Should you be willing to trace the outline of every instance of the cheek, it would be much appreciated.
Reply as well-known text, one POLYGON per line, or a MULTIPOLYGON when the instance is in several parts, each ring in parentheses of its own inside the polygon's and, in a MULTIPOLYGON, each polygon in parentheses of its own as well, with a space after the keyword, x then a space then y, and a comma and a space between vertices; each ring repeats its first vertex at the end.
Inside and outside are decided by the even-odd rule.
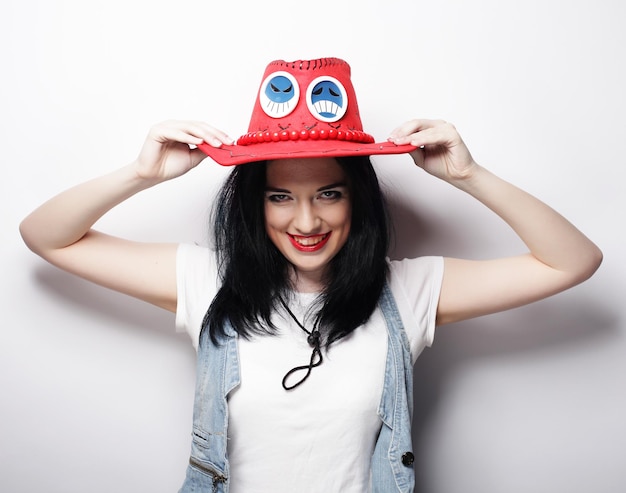
POLYGON ((349 205, 333 210, 332 214, 327 215, 326 220, 328 225, 336 231, 335 240, 337 243, 337 247, 340 248, 344 246, 349 236, 351 228, 351 208, 349 205))
POLYGON ((266 235, 270 242, 276 247, 280 249, 280 242, 278 241, 281 235, 277 231, 276 226, 272 220, 272 217, 266 214, 265 221, 265 229, 266 235))
POLYGON ((266 231, 270 232, 269 231, 271 227, 271 225, 274 221, 274 219, 271 207, 266 203, 264 207, 264 218, 266 231))
POLYGON ((270 234, 273 230, 280 229, 284 229, 288 221, 286 220, 285 213, 279 209, 270 205, 266 205, 264 209, 265 219, 265 228, 267 233, 270 234))
POLYGON ((345 229, 347 234, 349 230, 351 225, 351 208, 349 204, 338 209, 334 212, 332 220, 335 227, 345 229))

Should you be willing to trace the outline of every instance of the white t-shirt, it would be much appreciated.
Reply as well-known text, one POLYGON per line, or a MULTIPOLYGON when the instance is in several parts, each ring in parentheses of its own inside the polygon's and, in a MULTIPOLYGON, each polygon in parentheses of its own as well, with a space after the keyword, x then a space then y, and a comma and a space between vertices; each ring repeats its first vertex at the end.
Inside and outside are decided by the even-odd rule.
MULTIPOLYGON (((228 450, 231 469, 231 493, 294 493, 321 492, 362 493, 369 490, 369 464, 381 422, 376 412, 382 392, 387 344, 387 336, 384 319, 380 310, 376 310, 368 322, 323 352, 324 362, 313 369, 308 379, 295 389, 286 392, 281 383, 284 375, 294 367, 308 364, 312 353, 305 333, 286 313, 276 313, 272 320, 279 329, 277 336, 258 336, 249 340, 239 339, 241 383, 229 396, 229 435, 228 450)), ((442 257, 421 257, 390 262, 390 285, 409 339, 413 361, 433 341, 436 311, 443 273, 442 257)), ((192 245, 179 245, 177 261, 178 302, 176 329, 188 332, 196 348, 203 318, 219 286, 214 253, 206 248, 192 245)), ((312 316, 307 310, 315 298, 315 293, 295 293, 288 303, 295 317, 310 331, 312 316)), ((295 382, 301 374, 293 376, 295 382)))

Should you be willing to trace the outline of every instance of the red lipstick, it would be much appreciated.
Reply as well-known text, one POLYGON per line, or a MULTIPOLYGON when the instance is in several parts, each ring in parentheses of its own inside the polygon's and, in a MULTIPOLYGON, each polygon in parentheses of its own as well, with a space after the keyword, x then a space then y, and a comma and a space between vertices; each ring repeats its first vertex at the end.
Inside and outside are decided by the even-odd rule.
POLYGON ((287 234, 290 240, 292 245, 299 251, 304 252, 315 252, 323 248, 328 241, 331 235, 331 232, 319 235, 314 235, 306 236, 287 234))

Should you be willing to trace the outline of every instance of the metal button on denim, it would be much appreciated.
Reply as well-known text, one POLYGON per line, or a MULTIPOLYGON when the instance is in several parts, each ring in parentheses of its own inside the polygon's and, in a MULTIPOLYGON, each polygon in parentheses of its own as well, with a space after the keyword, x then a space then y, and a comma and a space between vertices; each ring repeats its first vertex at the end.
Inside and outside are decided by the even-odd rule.
POLYGON ((406 452, 402 455, 401 460, 403 465, 409 467, 413 465, 414 461, 414 454, 411 452, 406 452))

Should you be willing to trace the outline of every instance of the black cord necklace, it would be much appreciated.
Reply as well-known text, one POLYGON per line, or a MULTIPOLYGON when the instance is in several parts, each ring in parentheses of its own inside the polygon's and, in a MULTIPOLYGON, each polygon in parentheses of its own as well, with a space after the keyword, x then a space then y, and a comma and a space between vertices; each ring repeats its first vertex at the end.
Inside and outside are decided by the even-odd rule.
POLYGON ((322 364, 323 358, 320 347, 321 339, 321 335, 318 328, 319 318, 316 322, 312 330, 311 331, 307 330, 301 322, 297 319, 282 298, 280 298, 280 302, 291 317, 302 330, 308 334, 307 341, 312 348, 312 354, 308 365, 298 366, 287 372, 282 381, 282 385, 285 390, 292 390, 304 382, 309 376, 313 368, 322 364), (306 374, 302 378, 292 385, 288 385, 287 381, 291 375, 300 371, 306 371, 306 374))

